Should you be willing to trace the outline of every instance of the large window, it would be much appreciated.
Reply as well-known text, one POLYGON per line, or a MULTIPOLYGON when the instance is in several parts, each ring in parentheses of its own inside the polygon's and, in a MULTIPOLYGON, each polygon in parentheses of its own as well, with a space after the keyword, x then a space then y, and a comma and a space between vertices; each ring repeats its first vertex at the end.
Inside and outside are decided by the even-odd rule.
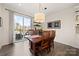
POLYGON ((31 26, 31 19, 29 18, 24 17, 24 33, 26 33, 29 28, 30 30, 31 26))
POLYGON ((24 16, 15 14, 14 16, 15 24, 15 32, 14 30, 15 34, 15 39, 18 40, 22 40, 24 35, 27 31, 27 30, 31 28, 31 18, 29 17, 24 16))
POLYGON ((16 34, 24 32, 22 31, 23 29, 23 17, 22 16, 14 15, 15 23, 15 30, 16 34))

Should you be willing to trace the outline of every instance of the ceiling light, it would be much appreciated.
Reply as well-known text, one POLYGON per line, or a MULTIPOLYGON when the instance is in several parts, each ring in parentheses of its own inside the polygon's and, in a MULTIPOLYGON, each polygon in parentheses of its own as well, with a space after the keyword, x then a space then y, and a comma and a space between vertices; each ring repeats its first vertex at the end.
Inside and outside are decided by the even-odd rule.
POLYGON ((35 14, 34 19, 35 22, 43 23, 45 19, 45 14, 41 11, 40 7, 41 9, 41 4, 39 4, 39 12, 35 14))

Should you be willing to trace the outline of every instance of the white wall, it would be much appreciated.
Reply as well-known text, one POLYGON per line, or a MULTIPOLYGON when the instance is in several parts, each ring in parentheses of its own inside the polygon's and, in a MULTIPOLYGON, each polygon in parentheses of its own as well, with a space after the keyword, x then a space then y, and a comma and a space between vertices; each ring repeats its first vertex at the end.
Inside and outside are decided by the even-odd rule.
POLYGON ((5 10, 4 7, 3 8, 0 4, 0 16, 2 19, 2 23, 3 21, 2 27, 0 27, 0 46, 2 46, 8 44, 9 44, 9 15, 8 11, 5 10))
MULTIPOLYGON (((1 47, 2 37, 3 39, 1 32, 2 34, 3 29, 2 31, 3 27, 0 27, 0 49, 1 47)), ((0 17, 2 17, 2 16, 1 13, 2 15, 1 10, 1 5, 0 7, 0 17)))
POLYGON ((56 30, 56 34, 55 41, 58 42, 69 45, 74 47, 79 48, 79 38, 77 38, 75 31, 75 13, 74 8, 71 7, 71 8, 66 9, 56 13, 54 15, 52 12, 50 16, 49 14, 49 16, 46 20, 46 22, 44 26, 46 30, 47 28, 46 24, 47 26, 47 22, 58 20, 61 20, 61 29, 54 29, 56 30))

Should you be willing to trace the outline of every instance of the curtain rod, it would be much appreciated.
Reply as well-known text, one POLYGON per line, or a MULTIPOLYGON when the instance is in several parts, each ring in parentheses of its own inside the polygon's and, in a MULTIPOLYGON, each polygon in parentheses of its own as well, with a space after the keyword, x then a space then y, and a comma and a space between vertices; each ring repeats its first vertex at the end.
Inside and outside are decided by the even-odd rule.
POLYGON ((5 10, 11 11, 22 15, 31 17, 32 18, 34 17, 27 15, 26 15, 22 13, 18 12, 5 8, 5 10))

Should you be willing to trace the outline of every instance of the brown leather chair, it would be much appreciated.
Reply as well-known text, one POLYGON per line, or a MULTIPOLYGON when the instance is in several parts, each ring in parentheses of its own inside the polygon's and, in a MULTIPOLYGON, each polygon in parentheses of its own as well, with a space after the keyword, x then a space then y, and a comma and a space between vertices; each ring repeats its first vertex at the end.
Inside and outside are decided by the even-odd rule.
POLYGON ((43 31, 42 35, 43 39, 49 39, 50 35, 50 31, 43 31))
POLYGON ((35 33, 34 29, 30 29, 26 32, 30 35, 34 35, 35 33))
POLYGON ((49 38, 51 42, 51 47, 52 45, 54 49, 54 42, 55 34, 55 30, 51 30, 50 33, 50 38, 49 38))
POLYGON ((49 38, 50 36, 50 32, 48 31, 44 31, 42 34, 42 39, 43 39, 41 43, 40 49, 41 53, 45 51, 48 52, 50 51, 50 42, 49 38))
POLYGON ((42 52, 48 52, 46 53, 50 52, 50 49, 52 45, 54 49, 54 44, 55 32, 54 30, 49 30, 51 31, 43 31, 42 35, 42 39, 43 39, 41 42, 41 44, 39 48, 39 50, 42 54, 42 52))

